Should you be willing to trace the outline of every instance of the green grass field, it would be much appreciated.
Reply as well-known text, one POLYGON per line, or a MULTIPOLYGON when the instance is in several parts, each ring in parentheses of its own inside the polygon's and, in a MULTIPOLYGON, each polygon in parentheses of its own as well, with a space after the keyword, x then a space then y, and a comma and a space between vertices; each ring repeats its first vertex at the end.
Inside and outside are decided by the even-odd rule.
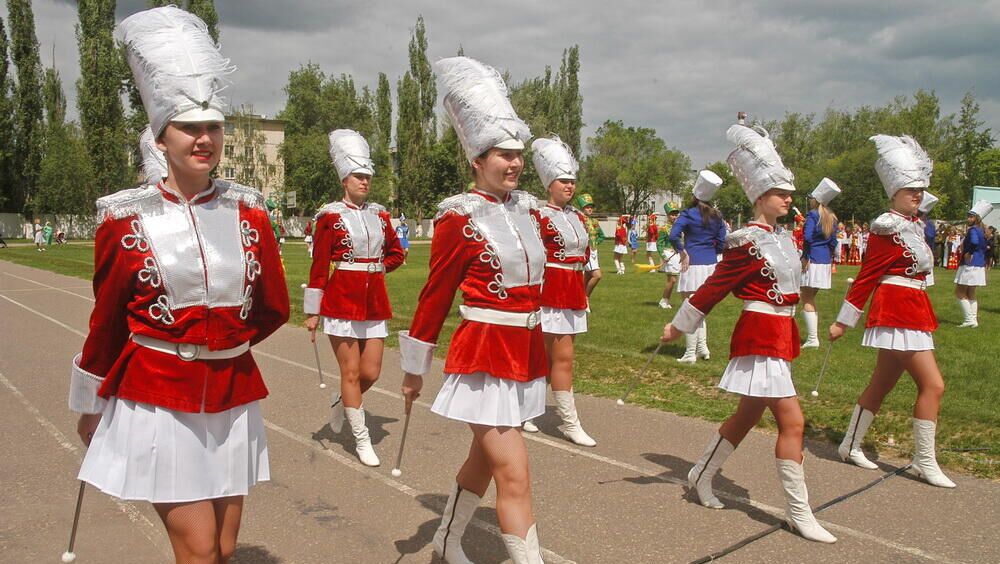
MULTIPOLYGON (((1000 343, 997 338, 1000 301, 993 286, 980 292, 980 328, 959 330, 960 313, 953 297, 953 271, 937 270, 938 285, 929 289, 941 326, 935 334, 938 361, 945 376, 947 389, 940 420, 938 441, 940 462, 992 479, 1000 478, 1000 378, 994 362, 1000 362, 1000 343)), ((663 326, 673 315, 657 306, 664 281, 663 274, 636 273, 630 265, 627 276, 614 276, 610 244, 600 250, 606 276, 593 295, 590 332, 577 339, 576 389, 584 393, 612 398, 620 396, 629 378, 637 373, 655 348, 663 326)), ((658 409, 721 422, 735 407, 736 397, 715 387, 728 360, 729 336, 742 304, 731 296, 714 309, 708 320, 708 337, 713 359, 693 365, 679 365, 674 359, 682 354, 683 342, 665 345, 629 401, 658 409)), ((794 363, 794 376, 806 417, 808 435, 839 442, 855 400, 867 382, 875 361, 875 350, 860 347, 861 330, 857 328, 836 344, 818 399, 808 396, 820 369, 825 348, 806 350, 794 363)), ((914 383, 905 376, 887 400, 868 435, 868 444, 885 453, 909 456, 911 447, 910 414, 915 395, 914 383)), ((412 245, 408 264, 387 277, 395 317, 390 324, 392 332, 407 328, 426 277, 429 245, 412 245)), ((92 276, 92 246, 76 242, 40 253, 29 247, 1 249, 0 259, 86 279, 92 276)), ((309 263, 303 243, 287 243, 284 253, 293 313, 292 323, 301 324, 302 283, 306 281, 309 263)), ((819 294, 821 336, 837 311, 849 276, 856 275, 857 267, 840 267, 834 278, 834 289, 819 294)), ((442 334, 442 346, 446 344, 459 319, 451 315, 442 334)), ((774 423, 767 415, 760 426, 773 429, 774 423)), ((681 299, 676 294, 672 301, 676 309, 681 299)), ((446 346, 437 348, 444 355, 446 346)))

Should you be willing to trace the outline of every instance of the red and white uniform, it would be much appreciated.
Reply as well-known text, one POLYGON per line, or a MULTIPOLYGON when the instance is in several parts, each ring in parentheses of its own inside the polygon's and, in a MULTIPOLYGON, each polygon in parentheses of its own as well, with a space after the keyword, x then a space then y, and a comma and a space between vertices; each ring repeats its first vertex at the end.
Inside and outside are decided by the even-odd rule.
POLYGON ((440 204, 432 241, 429 276, 420 296, 409 332, 399 334, 403 371, 421 375, 427 372, 440 331, 450 311, 455 292, 461 288, 463 300, 460 310, 463 319, 453 335, 445 365, 445 382, 431 410, 448 418, 494 426, 515 426, 544 413, 545 389, 549 367, 539 320, 546 256, 537 221, 532 212, 537 206, 535 198, 525 192, 514 191, 502 202, 483 192, 473 191, 448 198, 440 204))
POLYGON ((278 250, 259 191, 219 180, 188 202, 162 184, 126 190, 97 200, 102 221, 96 233, 94 286, 95 304, 82 353, 73 362, 70 408, 81 413, 104 413, 81 470, 81 478, 118 497, 156 501, 185 500, 241 494, 257 479, 267 479, 266 443, 256 402, 268 393, 249 347, 263 340, 289 319, 288 296, 278 250), (170 421, 179 421, 193 434, 206 426, 218 431, 210 445, 172 435, 170 421), (186 470, 199 474, 187 481, 175 475, 186 470), (190 453, 191 441, 206 452, 190 453))
POLYGON ((933 267, 933 255, 924 238, 924 226, 921 220, 891 211, 880 215, 871 225, 866 251, 859 274, 847 295, 836 321, 853 328, 860 319, 866 302, 872 297, 863 343, 867 346, 897 350, 933 350, 932 332, 939 326, 926 290, 926 277, 933 267))
POLYGON ((620 219, 615 231, 615 240, 614 253, 621 254, 628 254, 628 231, 624 221, 620 219))
POLYGON ((589 237, 584 224, 585 219, 581 212, 570 206, 561 208, 547 204, 538 210, 541 237, 546 250, 546 261, 541 300, 542 330, 547 333, 558 334, 579 334, 587 331, 587 314, 588 300, 585 289, 583 271, 590 258, 589 237))
POLYGON ((659 234, 659 228, 656 223, 656 215, 649 215, 646 231, 646 251, 654 253, 658 252, 657 245, 659 234))
POLYGON ((318 211, 315 221, 313 259, 308 285, 304 294, 304 312, 308 315, 319 315, 323 317, 324 332, 338 336, 358 338, 381 338, 387 336, 386 321, 393 316, 385 285, 385 273, 393 271, 403 263, 403 252, 387 211, 383 206, 368 202, 360 207, 344 200, 326 205, 318 211), (330 274, 331 262, 336 269, 330 274))
POLYGON ((775 233, 774 229, 767 224, 751 223, 746 227, 727 235, 723 259, 705 282, 681 307, 671 323, 683 333, 694 333, 710 310, 730 293, 744 301, 743 311, 732 332, 730 360, 719 387, 738 394, 761 397, 787 397, 795 395, 789 364, 799 355, 799 334, 794 318, 794 305, 798 303, 801 266, 794 241, 788 232, 775 233))

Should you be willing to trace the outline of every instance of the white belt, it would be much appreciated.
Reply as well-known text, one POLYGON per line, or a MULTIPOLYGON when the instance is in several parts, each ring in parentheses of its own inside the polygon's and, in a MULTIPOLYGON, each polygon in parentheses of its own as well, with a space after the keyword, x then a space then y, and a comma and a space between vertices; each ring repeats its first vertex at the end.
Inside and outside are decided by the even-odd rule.
POLYGON ((233 348, 221 350, 209 350, 208 346, 186 343, 176 343, 136 334, 132 334, 131 339, 138 345, 161 352, 175 355, 184 361, 203 360, 215 360, 236 358, 250 350, 249 342, 245 342, 233 348))
POLYGON ((510 312, 484 308, 472 307, 460 305, 459 310, 462 317, 467 320, 491 324, 534 329, 540 322, 540 311, 525 313, 510 312))
POLYGON ((556 263, 548 262, 544 264, 546 268, 553 268, 576 271, 584 271, 585 263, 556 263))
POLYGON ((336 269, 347 271, 357 271, 373 273, 378 272, 384 272, 384 265, 380 262, 366 262, 368 263, 356 262, 353 263, 344 261, 336 262, 336 269))
POLYGON ((908 287, 920 290, 926 290, 926 281, 897 275, 887 275, 880 277, 879 282, 883 284, 895 285, 899 286, 908 287))
POLYGON ((794 305, 785 306, 775 305, 767 302, 752 300, 744 300, 743 311, 749 311, 779 316, 794 317, 795 309, 794 305))

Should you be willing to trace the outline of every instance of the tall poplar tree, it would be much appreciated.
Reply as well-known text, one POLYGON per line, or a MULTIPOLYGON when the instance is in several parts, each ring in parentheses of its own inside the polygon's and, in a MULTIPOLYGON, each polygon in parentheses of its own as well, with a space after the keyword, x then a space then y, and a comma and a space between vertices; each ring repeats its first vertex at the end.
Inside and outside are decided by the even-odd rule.
POLYGON ((17 85, 14 91, 15 119, 14 186, 10 208, 19 211, 26 208, 27 203, 35 192, 42 153, 41 149, 43 133, 42 70, 40 60, 33 13, 30 0, 8 0, 8 14, 11 31, 11 59, 17 70, 17 85))
POLYGON ((115 0, 78 0, 79 23, 76 27, 76 35, 79 49, 81 75, 77 83, 77 104, 86 147, 94 170, 98 189, 102 194, 119 190, 129 183, 130 177, 128 166, 126 128, 120 96, 124 67, 121 50, 115 45, 113 37, 115 0))
POLYGON ((208 28, 210 35, 215 42, 218 42, 219 38, 218 21, 219 23, 218 15, 213 0, 190 0, 187 5, 186 9, 204 21, 208 28))
POLYGON ((9 77, 8 41, 3 20, 0 17, 0 210, 7 211, 14 192, 13 160, 15 143, 13 101, 10 96, 11 88, 9 77))

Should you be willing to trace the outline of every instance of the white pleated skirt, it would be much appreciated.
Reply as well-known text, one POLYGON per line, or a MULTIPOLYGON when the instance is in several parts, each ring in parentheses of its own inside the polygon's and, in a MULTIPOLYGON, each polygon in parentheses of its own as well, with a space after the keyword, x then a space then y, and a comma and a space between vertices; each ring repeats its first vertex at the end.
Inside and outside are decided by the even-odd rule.
POLYGON ((591 248, 590 253, 590 258, 585 268, 586 271, 600 270, 600 266, 598 252, 596 248, 591 248))
POLYGON ((78 478, 106 493, 123 500, 141 500, 157 503, 175 503, 244 495, 258 482, 270 480, 265 426, 256 401, 218 413, 187 413, 113 397, 108 403, 84 459, 78 478))
POLYGON ((587 332, 587 315, 586 310, 577 310, 547 307, 543 306, 541 309, 541 319, 542 331, 545 333, 565 335, 579 334, 587 332))
POLYGON ((934 286, 935 282, 934 277, 934 273, 932 269, 931 271, 927 273, 926 278, 925 276, 926 287, 929 287, 934 286))
POLYGON ((382 320, 362 321, 323 317, 323 332, 328 335, 358 339, 385 338, 388 336, 388 325, 386 320, 382 320))
POLYGON ((718 387, 726 391, 746 396, 776 398, 791 397, 796 395, 791 373, 791 362, 778 358, 759 355, 750 355, 732 358, 726 368, 718 387))
POLYGON ((969 286, 986 286, 986 271, 985 267, 962 265, 957 270, 954 282, 955 284, 969 286))
POLYGON ((524 421, 541 416, 545 412, 546 391, 547 385, 544 376, 527 382, 522 382, 494 377, 484 372, 477 372, 472 374, 446 374, 444 382, 431 408, 432 412, 450 419, 476 424, 497 427, 520 427, 524 421))
POLYGON ((680 254, 672 251, 670 253, 665 255, 663 263, 661 264, 660 271, 667 274, 674 275, 679 275, 681 272, 681 267, 680 254))
POLYGON ((617 254, 627 254, 629 251, 627 245, 621 244, 616 244, 614 247, 613 252, 617 254))
POLYGON ((933 336, 931 332, 909 329, 886 327, 872 327, 866 329, 863 335, 862 346, 901 351, 913 351, 934 350, 933 336))
POLYGON ((647 242, 645 248, 647 252, 651 252, 655 253, 658 251, 658 247, 656 242, 647 242))
POLYGON ((715 270, 716 264, 708 265, 690 265, 686 271, 680 273, 677 290, 679 292, 695 292, 715 270))
POLYGON ((806 271, 801 274, 800 286, 820 289, 830 289, 832 278, 832 264, 816 264, 810 262, 806 271))

